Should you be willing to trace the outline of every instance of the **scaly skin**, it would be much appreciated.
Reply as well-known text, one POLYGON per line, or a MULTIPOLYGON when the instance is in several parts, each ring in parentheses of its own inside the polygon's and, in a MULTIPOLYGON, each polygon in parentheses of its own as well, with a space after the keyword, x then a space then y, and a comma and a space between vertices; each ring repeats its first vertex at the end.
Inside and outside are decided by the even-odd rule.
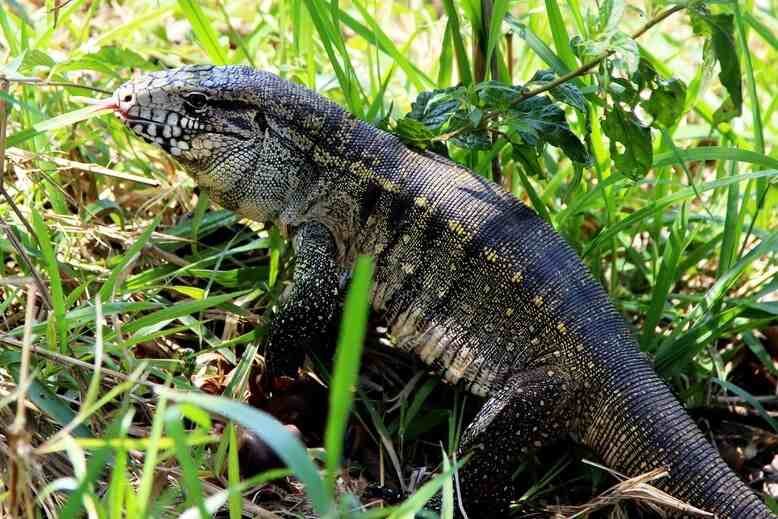
POLYGON ((295 375, 306 352, 336 313, 340 281, 359 254, 373 255, 376 265, 372 304, 389 322, 391 338, 398 348, 414 352, 446 378, 488 399, 462 437, 460 456, 474 452, 459 478, 466 507, 477 517, 506 512, 510 496, 510 474, 525 453, 572 432, 610 467, 632 476, 660 466, 671 474, 659 486, 676 497, 724 518, 773 518, 758 497, 726 466, 643 356, 624 321, 570 247, 544 220, 496 185, 443 158, 410 150, 394 137, 357 120, 326 98, 270 74, 240 67, 197 66, 150 74, 120 87, 114 95, 115 110, 139 136, 156 143, 177 158, 218 203, 252 220, 277 222, 294 239, 297 261, 291 295, 273 320, 267 348, 268 365, 273 375, 295 375))

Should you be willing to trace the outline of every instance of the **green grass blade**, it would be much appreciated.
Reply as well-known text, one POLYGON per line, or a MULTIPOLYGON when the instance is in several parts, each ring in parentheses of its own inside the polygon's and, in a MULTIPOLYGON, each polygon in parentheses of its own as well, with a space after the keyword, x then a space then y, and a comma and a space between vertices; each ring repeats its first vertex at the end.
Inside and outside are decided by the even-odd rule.
POLYGON ((102 448, 93 453, 88 462, 86 471, 78 482, 78 486, 69 493, 67 500, 62 508, 59 512, 59 519, 74 519, 83 517, 84 507, 83 499, 87 496, 94 500, 94 495, 91 489, 93 485, 97 482, 107 463, 111 452, 109 448, 102 448))
POLYGON ((323 0, 304 0, 306 6, 333 68, 345 97, 349 110, 359 118, 364 118, 364 93, 352 65, 341 33, 337 24, 333 19, 333 15, 337 16, 337 4, 334 10, 327 7, 323 0))
POLYGON ((34 124, 33 130, 39 134, 56 129, 72 126, 78 122, 107 113, 111 110, 97 106, 89 106, 79 109, 44 120, 34 124))
POLYGON ((698 193, 731 185, 734 182, 759 178, 773 178, 778 177, 778 170, 765 170, 763 171, 732 176, 698 185, 696 190, 690 187, 679 190, 657 200, 602 230, 586 247, 583 254, 585 256, 620 232, 642 221, 652 214, 674 203, 694 197, 698 193))
POLYGON ((226 52, 218 42, 218 34, 211 23, 209 18, 204 13, 197 0, 178 0, 178 4, 181 11, 188 19, 191 25, 197 41, 206 53, 213 64, 220 65, 227 65, 226 52))
POLYGON ((453 0, 443 0, 443 4, 451 27, 451 34, 454 45, 455 54, 457 59, 457 68, 459 75, 459 81, 465 85, 471 85, 473 81, 469 59, 464 44, 465 39, 462 30, 458 14, 455 6, 453 0))
POLYGON ((568 34, 560 8, 556 0, 545 0, 546 12, 551 30, 557 54, 569 70, 575 69, 577 64, 577 60, 570 44, 570 38, 568 34))
POLYGON ((354 5, 370 28, 370 30, 345 12, 339 9, 339 16, 344 24, 362 37, 368 43, 375 46, 391 58, 405 73, 407 77, 418 91, 422 91, 426 88, 434 87, 434 83, 430 78, 408 59, 404 53, 399 49, 380 27, 379 23, 372 17, 361 1, 355 0, 354 5))
MULTIPOLYGON (((506 21, 516 35, 522 38, 530 49, 558 75, 561 76, 570 72, 570 69, 565 63, 545 42, 532 31, 530 27, 520 21, 512 16, 508 14, 506 21)), ((577 77, 573 81, 580 86, 580 82, 577 77)))
MULTIPOLYGON (((739 212, 740 184, 736 182, 727 187, 727 201, 722 242, 719 255, 719 263, 717 269, 717 273, 719 277, 731 267, 732 262, 736 258, 741 232, 741 221, 739 212)), ((730 175, 733 176, 737 174, 737 162, 732 161, 730 165, 730 175)))
POLYGON ((663 255, 653 288, 649 305, 645 315, 645 322, 643 326, 643 333, 641 339, 641 346, 645 349, 652 343, 655 336, 655 328, 660 321, 666 303, 671 290, 675 284, 680 273, 678 265, 684 251, 691 241, 691 237, 687 235, 688 220, 685 205, 681 217, 677 219, 673 225, 669 238, 666 240, 663 255))
MULTIPOLYGON (((236 488, 240 483, 240 471, 238 455, 239 446, 236 431, 236 426, 233 424, 229 424, 228 429, 229 444, 228 451, 228 480, 230 488, 236 488)), ((229 513, 230 519, 241 519, 242 515, 242 503, 241 494, 232 491, 229 496, 229 513)))
POLYGON ((31 215, 33 228, 35 231, 44 261, 46 269, 49 275, 51 298, 54 312, 55 326, 57 337, 58 348, 61 353, 68 351, 67 342, 67 324, 65 318, 66 311, 65 296, 61 280, 59 265, 49 232, 47 227, 38 211, 33 211, 31 215))
POLYGON ((210 516, 205 506, 202 486, 198 474, 198 467, 193 458, 187 440, 188 433, 184 428, 182 422, 184 418, 179 405, 167 410, 165 419, 167 431, 174 442, 174 449, 181 468, 183 483, 186 495, 186 505, 194 506, 199 510, 201 519, 210 516))
POLYGON ((139 505, 139 517, 146 517, 149 512, 150 499, 153 489, 153 485, 156 479, 156 467, 159 460, 159 446, 163 433, 167 403, 167 399, 165 395, 161 395, 157 403, 149 437, 149 446, 145 453, 142 476, 138 488, 137 501, 139 505))
POLYGON ((761 403, 749 393, 738 386, 727 381, 716 378, 712 379, 726 391, 733 393, 747 402, 756 409, 760 416, 772 427, 775 432, 778 432, 778 421, 770 415, 761 403))
POLYGON ((103 284, 98 293, 99 297, 105 301, 110 301, 113 296, 116 282, 120 275, 124 274, 128 265, 138 257, 143 249, 147 244, 153 232, 157 227, 161 221, 161 217, 157 216, 152 222, 141 234, 138 238, 123 255, 121 260, 112 270, 108 278, 103 284))
POLYGON ((507 0, 495 0, 492 5, 491 16, 489 24, 487 39, 487 43, 486 62, 487 66, 492 63, 492 58, 497 47, 502 37, 502 23, 504 18, 508 11, 509 3, 507 0))
POLYGON ((778 36, 760 20, 753 15, 753 13, 747 11, 742 13, 743 18, 774 50, 778 51, 778 36))
MULTIPOLYGON (((122 447, 118 447, 115 452, 114 465, 112 471, 111 478, 106 498, 109 514, 109 519, 122 519, 124 508, 124 502, 130 488, 127 471, 128 449, 122 447)), ((122 439, 126 438, 134 415, 134 409, 130 407, 118 422, 117 430, 113 437, 122 439)))
POLYGON ((710 337, 714 337, 716 331, 734 319, 744 309, 738 306, 719 312, 711 311, 720 305, 726 293, 743 274, 748 267, 756 260, 778 249, 778 232, 772 234, 752 249, 731 268, 720 277, 716 281, 708 290, 701 301, 690 311, 685 320, 691 324, 688 331, 682 331, 686 328, 685 323, 680 323, 675 330, 682 330, 664 340, 657 352, 656 359, 657 368, 661 373, 679 369, 705 346, 705 340, 710 337))
POLYGON ((20 51, 20 45, 6 13, 4 4, 0 4, 0 27, 2 30, 9 49, 11 56, 17 56, 20 51))
POLYGON ((454 45, 452 35, 452 23, 448 19, 444 32, 440 56, 438 62, 438 71, 436 88, 445 88, 451 86, 451 82, 453 66, 454 52, 454 45))
POLYGON ((458 462, 449 466, 449 468, 431 480, 427 482, 418 489, 400 505, 397 508, 389 517, 391 519, 404 519, 412 517, 423 508, 428 501, 440 491, 446 481, 452 479, 455 470, 459 470, 466 460, 459 460, 458 462))
POLYGON ((353 402, 355 389, 358 379, 363 344, 366 331, 369 308, 369 297, 372 283, 373 267, 372 260, 368 257, 362 256, 357 259, 350 287, 345 302, 339 339, 336 351, 329 395, 329 410, 324 442, 327 455, 326 461, 327 473, 327 489, 332 489, 339 470, 343 448, 343 441, 353 402))
POLYGON ((273 417, 264 412, 233 400, 194 392, 179 392, 161 388, 160 394, 180 403, 189 403, 238 423, 255 434, 271 447, 303 484, 316 512, 323 515, 332 507, 327 492, 317 470, 301 442, 273 417))
POLYGON ((240 291, 238 292, 230 293, 213 296, 200 300, 179 302, 172 306, 157 311, 130 322, 123 326, 124 333, 133 333, 147 326, 157 325, 162 322, 171 320, 199 312, 203 310, 229 302, 247 293, 247 291, 240 291))
MULTIPOLYGON (((132 19, 125 23, 109 29, 98 36, 93 40, 88 41, 87 44, 90 48, 98 48, 108 46, 118 41, 126 40, 131 36, 136 34, 140 31, 169 14, 175 9, 175 4, 169 4, 161 7, 157 7, 141 13, 137 17, 132 19)), ((85 53, 89 52, 89 49, 80 49, 80 51, 85 53)), ((156 3, 151 4, 156 6, 156 3)))

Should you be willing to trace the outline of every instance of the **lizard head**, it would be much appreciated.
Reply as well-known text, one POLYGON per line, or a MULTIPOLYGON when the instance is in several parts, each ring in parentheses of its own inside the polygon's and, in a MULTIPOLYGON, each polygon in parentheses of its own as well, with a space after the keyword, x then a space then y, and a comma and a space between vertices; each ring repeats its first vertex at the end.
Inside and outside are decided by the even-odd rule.
POLYGON ((324 137, 333 139, 339 122, 344 120, 342 108, 299 85, 286 81, 271 73, 238 66, 196 65, 147 74, 124 84, 102 106, 113 110, 135 134, 147 141, 157 145, 176 158, 201 187, 209 190, 215 201, 252 219, 263 221, 274 219, 292 203, 292 198, 299 199, 300 186, 310 185, 303 177, 314 146, 324 137))
POLYGON ((248 88, 257 72, 243 67, 190 66, 177 69, 151 73, 124 84, 117 89, 109 105, 132 131, 147 142, 157 145, 178 159, 190 173, 196 177, 229 163, 239 157, 245 162, 251 160, 251 152, 265 134, 267 123, 257 95, 248 88))
POLYGON ((250 218, 258 220, 273 220, 286 206, 300 181, 301 163, 320 133, 330 111, 340 108, 298 85, 286 81, 270 73, 239 66, 194 65, 145 75, 124 84, 102 106, 112 109, 134 133, 146 141, 157 145, 176 158, 201 187, 208 189, 217 202, 250 218))

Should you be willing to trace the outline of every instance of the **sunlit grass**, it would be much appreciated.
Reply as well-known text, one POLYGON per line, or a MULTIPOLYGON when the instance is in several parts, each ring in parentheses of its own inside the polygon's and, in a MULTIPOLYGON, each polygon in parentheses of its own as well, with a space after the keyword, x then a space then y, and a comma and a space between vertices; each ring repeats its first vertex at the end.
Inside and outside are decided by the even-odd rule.
MULTIPOLYGON (((101 97, 138 73, 190 63, 252 64, 313 88, 370 122, 390 126, 407 113, 419 92, 492 78, 521 85, 543 68, 562 75, 582 65, 571 37, 587 37, 597 4, 568 1, 490 2, 493 16, 484 21, 480 1, 405 2, 298 0, 279 2, 131 2, 46 2, 44 7, 18 2, 0 3, 1 75, 11 80, 0 96, 8 115, 3 145, 8 150, 2 184, 9 197, 0 204, 0 430, 13 420, 22 349, 36 358, 27 387, 28 414, 22 435, 0 433, 0 465, 13 466, 20 478, 0 498, 0 507, 16 502, 22 512, 37 507, 48 517, 140 517, 209 514, 228 507, 230 516, 278 513, 409 517, 442 487, 446 514, 451 511, 455 446, 474 399, 444 389, 425 373, 384 359, 367 342, 368 361, 361 354, 370 268, 362 263, 353 281, 332 378, 318 369, 319 378, 333 382, 323 453, 307 451, 301 440, 266 413, 244 403, 252 394, 266 322, 288 276, 291 251, 278 233, 214 208, 170 158, 131 137, 118 119, 83 100, 101 97), (365 431, 361 450, 376 454, 381 476, 411 494, 395 508, 365 511, 351 495, 360 491, 350 449, 349 422, 365 431), (237 424, 266 441, 289 467, 247 476, 239 471, 237 424), (306 487, 290 489, 286 500, 253 501, 257 488, 291 474, 306 487), (411 470, 441 465, 443 475, 418 484, 411 483, 411 470), (28 285, 36 286, 35 321, 24 338, 28 285), (364 387, 356 388, 360 363, 364 387)), ((686 14, 677 14, 639 38, 640 54, 664 77, 678 77, 689 86, 682 118, 662 133, 653 132, 653 164, 645 179, 627 179, 612 165, 610 143, 602 129, 603 105, 591 104, 586 115, 566 108, 568 119, 595 159, 591 167, 578 168, 554 147, 544 149, 536 176, 512 155, 448 147, 452 157, 488 178, 498 161, 505 185, 552 223, 570 241, 634 325, 638 338, 689 405, 701 406, 715 396, 734 395, 774 426, 762 401, 742 387, 746 355, 775 376, 774 358, 761 332, 777 323, 778 94, 774 77, 778 53, 778 6, 740 7, 734 20, 743 73, 743 115, 714 126, 714 113, 725 97, 714 70, 703 68, 703 39, 693 37, 686 14)), ((548 466, 522 465, 524 505, 543 507, 554 491, 565 497, 567 486, 604 489, 602 473, 579 465, 571 476, 563 460, 548 466)), ((631 34, 653 14, 629 10, 620 28, 631 34)), ((596 95, 592 76, 572 81, 590 99, 596 95)), ((8 472, 0 480, 9 488, 8 472)))

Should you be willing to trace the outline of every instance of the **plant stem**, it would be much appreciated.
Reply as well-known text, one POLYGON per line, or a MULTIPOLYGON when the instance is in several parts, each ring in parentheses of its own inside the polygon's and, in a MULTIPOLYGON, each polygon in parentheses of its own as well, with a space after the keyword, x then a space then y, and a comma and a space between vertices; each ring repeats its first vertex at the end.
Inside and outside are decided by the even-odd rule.
MULTIPOLYGON (((554 80, 537 89, 528 91, 520 95, 512 104, 517 105, 529 98, 536 96, 551 90, 577 77, 584 75, 599 64, 615 51, 609 50, 573 71, 561 76, 554 80)), ((686 5, 676 5, 660 13, 645 24, 632 35, 632 39, 637 39, 659 23, 673 14, 686 8, 686 5)), ((433 139, 435 141, 446 141, 468 129, 467 127, 462 127, 453 131, 440 135, 433 139)), ((481 119, 484 123, 499 116, 499 112, 492 112, 487 114, 481 119)))
MULTIPOLYGON (((598 65, 605 59, 615 52, 613 50, 609 50, 577 69, 557 78, 543 86, 522 94, 513 104, 517 104, 529 98, 546 92, 577 77, 582 76, 598 65)), ((660 13, 644 25, 632 35, 632 39, 637 39, 649 30, 662 21, 673 14, 685 8, 685 5, 676 5, 660 13)))

